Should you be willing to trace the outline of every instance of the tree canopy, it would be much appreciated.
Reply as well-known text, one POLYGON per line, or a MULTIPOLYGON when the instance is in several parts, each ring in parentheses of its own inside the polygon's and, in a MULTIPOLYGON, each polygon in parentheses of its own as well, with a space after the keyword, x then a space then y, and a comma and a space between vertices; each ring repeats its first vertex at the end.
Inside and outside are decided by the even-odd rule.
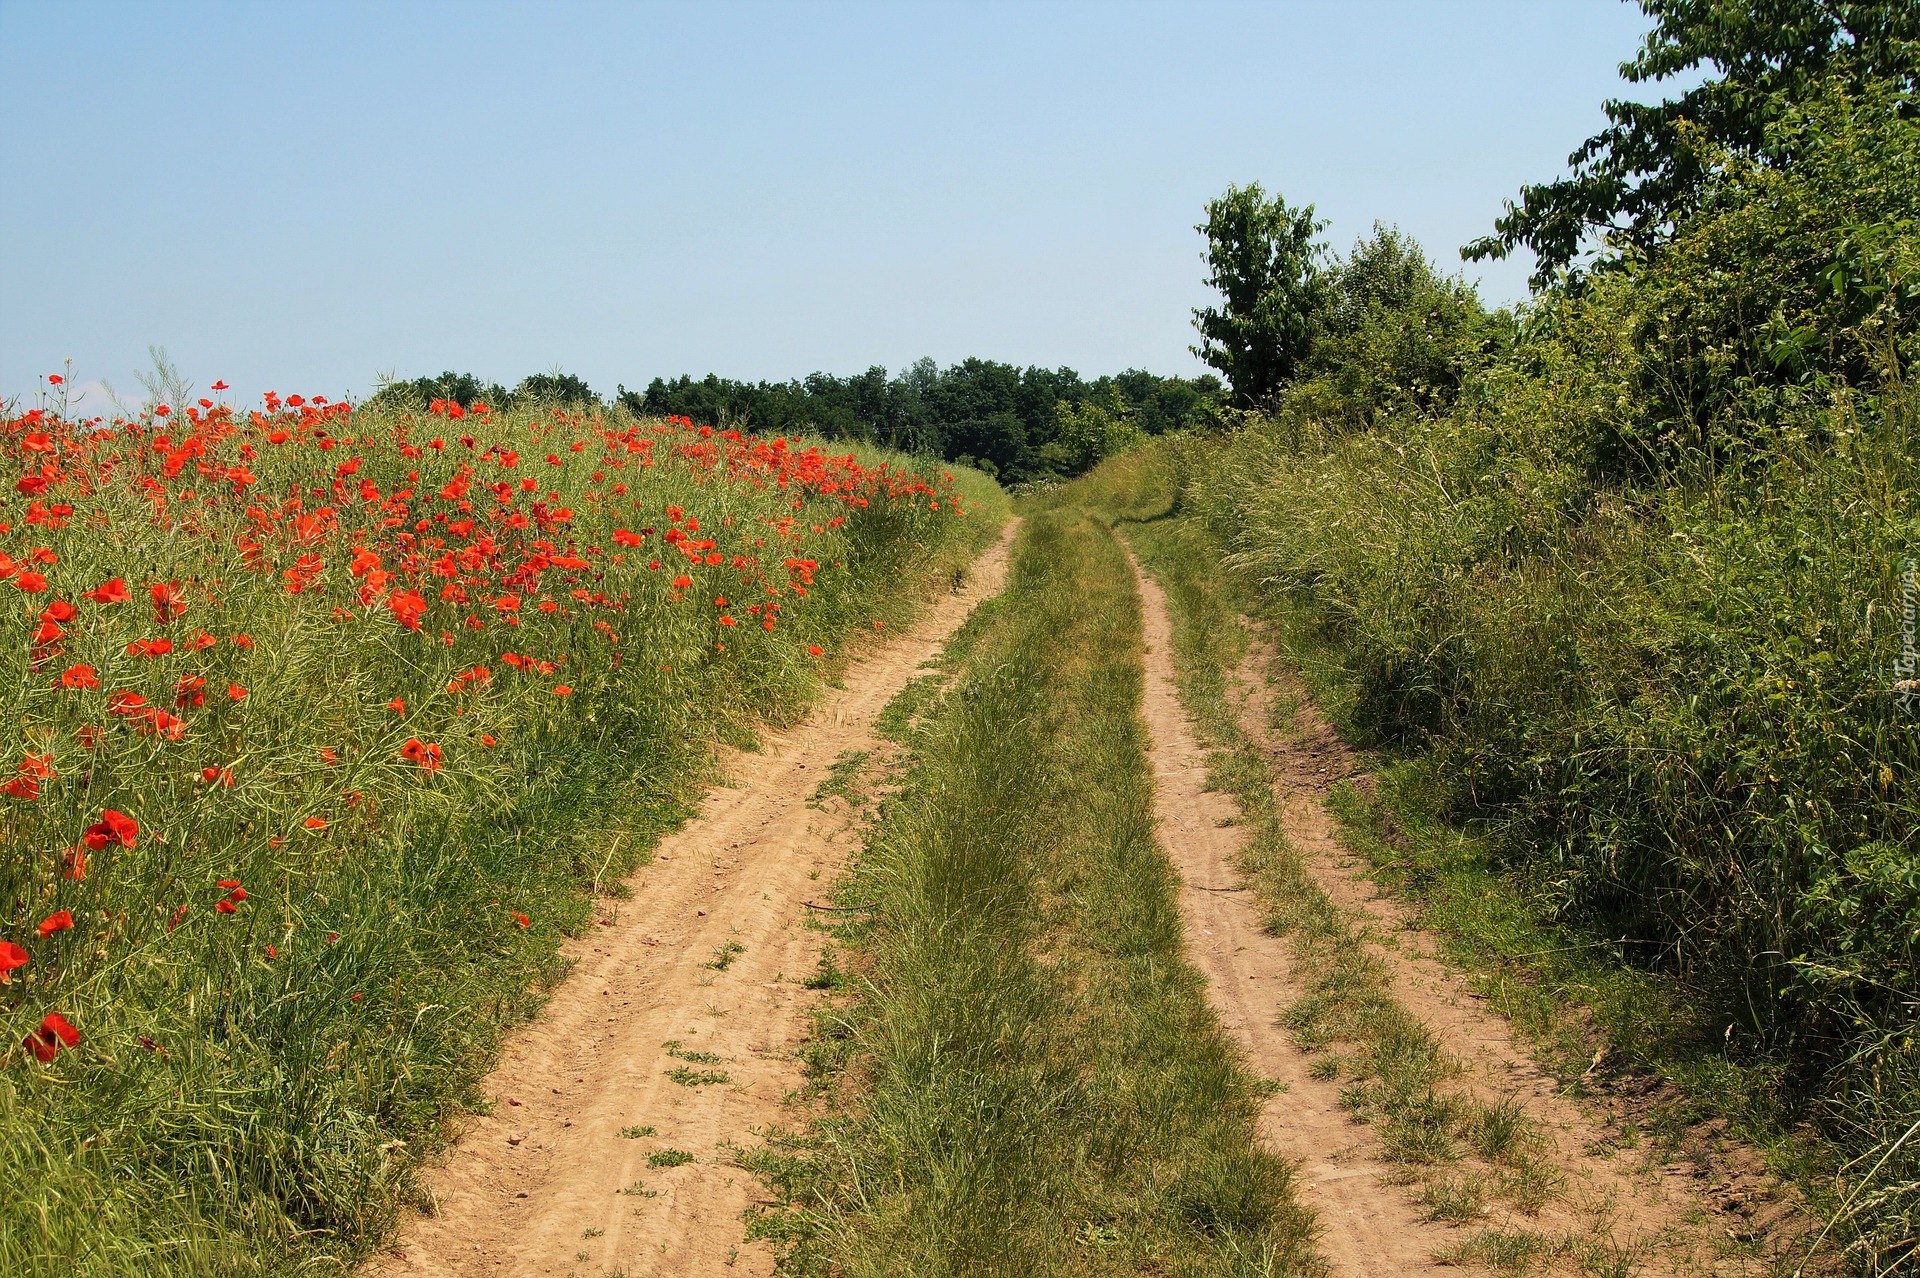
POLYGON ((1636 57, 1621 66, 1623 77, 1636 84, 1664 81, 1708 66, 1716 74, 1679 96, 1651 105, 1617 99, 1603 104, 1610 124, 1569 156, 1570 175, 1524 188, 1489 234, 1464 248, 1468 260, 1501 259, 1523 245, 1537 254, 1536 290, 1576 267, 1584 251, 1610 246, 1651 251, 1699 204, 1718 159, 1728 156, 1776 163, 1785 158, 1770 151, 1768 128, 1808 96, 1815 81, 1834 78, 1853 88, 1890 80, 1910 91, 1920 62, 1920 7, 1908 0, 1638 0, 1655 23, 1636 57))
POLYGON ((1206 237, 1207 284, 1222 295, 1223 305, 1193 311, 1202 342, 1192 353, 1225 375, 1238 405, 1251 406, 1266 402, 1293 377, 1312 347, 1316 312, 1324 294, 1319 263, 1323 251, 1315 238, 1326 224, 1315 218, 1313 205, 1291 209, 1277 193, 1270 199, 1257 182, 1243 187, 1233 186, 1206 206, 1207 220, 1195 228, 1206 237))

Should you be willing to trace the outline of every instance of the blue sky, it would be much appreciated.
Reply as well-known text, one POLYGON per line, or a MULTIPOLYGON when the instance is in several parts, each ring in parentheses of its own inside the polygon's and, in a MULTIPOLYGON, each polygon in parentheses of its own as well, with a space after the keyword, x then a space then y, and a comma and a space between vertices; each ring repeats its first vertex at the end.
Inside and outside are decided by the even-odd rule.
MULTIPOLYGON (((1610 0, 1224 4, 752 4, 104 3, 0 0, 0 172, 0 396, 22 395, 71 356, 77 376, 131 390, 149 344, 162 344, 192 382, 226 379, 238 389, 365 394, 382 370, 410 376, 454 368, 505 381, 559 366, 604 391, 686 371, 768 379, 978 355, 1024 364, 1192 373, 1190 308, 1208 301, 1194 226, 1208 197, 1250 180, 1319 207, 1341 249, 1378 219, 1412 232, 1448 269, 1523 182, 1553 177, 1624 87, 1616 72, 1648 25, 1637 8, 1610 0)), ((1467 269, 1493 301, 1524 296, 1526 262, 1467 269)))

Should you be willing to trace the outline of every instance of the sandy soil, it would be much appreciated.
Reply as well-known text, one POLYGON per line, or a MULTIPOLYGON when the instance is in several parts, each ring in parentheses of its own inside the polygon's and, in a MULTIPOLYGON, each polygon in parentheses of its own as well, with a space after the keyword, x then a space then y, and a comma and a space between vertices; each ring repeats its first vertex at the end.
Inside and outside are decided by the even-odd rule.
MULTIPOLYGON (((1261 912, 1234 868, 1245 837, 1230 796, 1206 791, 1206 757, 1177 698, 1171 654, 1171 628, 1162 591, 1136 568, 1144 604, 1146 683, 1143 709, 1151 732, 1162 842, 1183 880, 1181 903, 1188 927, 1189 959, 1208 976, 1211 1003, 1255 1072, 1286 1085, 1263 1112, 1262 1133, 1273 1149, 1298 1162, 1300 1199, 1320 1218, 1319 1247, 1335 1277, 1433 1273, 1435 1252, 1463 1239, 1463 1228, 1427 1221, 1407 1189, 1394 1184, 1371 1128, 1352 1122, 1339 1102, 1341 1082, 1311 1077, 1308 1060, 1275 1020, 1299 993, 1288 944, 1264 931, 1261 912)), ((1515 1042, 1508 1022, 1476 1002, 1461 978, 1434 957, 1435 947, 1395 902, 1384 897, 1340 845, 1321 797, 1332 783, 1357 771, 1354 758, 1296 688, 1285 690, 1299 708, 1284 733, 1268 725, 1266 663, 1258 651, 1239 673, 1243 724, 1273 765, 1286 832, 1322 888, 1380 941, 1376 949, 1394 971, 1394 993, 1464 1066, 1462 1085, 1486 1099, 1515 1096, 1555 1145, 1554 1157, 1568 1178, 1568 1192, 1536 1218, 1492 1216, 1482 1223, 1559 1235, 1594 1232, 1635 1253, 1639 1275, 1743 1271, 1715 1245, 1732 1199, 1708 1195, 1697 1168, 1678 1164, 1644 1173, 1588 1151, 1608 1148, 1607 1131, 1562 1092, 1515 1042)))
POLYGON ((855 841, 842 805, 808 806, 836 758, 874 747, 873 720, 981 600, 1001 588, 1013 530, 1011 526, 976 563, 965 587, 936 601, 916 627, 855 664, 804 723, 728 760, 729 778, 630 880, 631 898, 606 911, 592 933, 565 947, 575 966, 538 1019, 514 1036, 483 1090, 496 1101, 491 1113, 474 1117, 448 1158, 427 1176, 435 1211, 408 1223, 396 1248, 367 1272, 382 1275, 645 1275, 771 1274, 770 1248, 745 1239, 742 1216, 760 1190, 728 1151, 791 1116, 784 1098, 803 1082, 795 1052, 804 1040, 814 995, 799 984, 817 968, 821 934, 805 926, 806 903, 829 885, 855 841), (650 1165, 650 1157, 673 1149, 693 1155, 681 1165, 650 1165))

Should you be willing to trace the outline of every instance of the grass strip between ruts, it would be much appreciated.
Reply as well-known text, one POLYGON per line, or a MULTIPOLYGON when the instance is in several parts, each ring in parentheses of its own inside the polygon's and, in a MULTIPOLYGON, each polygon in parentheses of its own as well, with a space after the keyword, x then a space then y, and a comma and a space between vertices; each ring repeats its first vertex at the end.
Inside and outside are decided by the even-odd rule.
POLYGON ((1287 1165, 1257 1146, 1254 1124, 1265 1088, 1243 1071, 1204 1001, 1201 977, 1183 961, 1174 877, 1156 842, 1141 695, 1139 606, 1124 550, 1104 521, 1059 504, 1032 512, 1016 545, 1008 590, 978 611, 949 650, 946 690, 907 734, 912 757, 901 791, 888 802, 864 856, 838 887, 840 900, 872 905, 870 914, 838 931, 848 953, 826 969, 848 995, 823 1014, 813 1061, 822 1110, 811 1131, 748 1158, 787 1199, 755 1227, 786 1242, 789 1272, 857 1275, 946 1273, 1260 1275, 1316 1272, 1305 1214, 1292 1202, 1287 1165))

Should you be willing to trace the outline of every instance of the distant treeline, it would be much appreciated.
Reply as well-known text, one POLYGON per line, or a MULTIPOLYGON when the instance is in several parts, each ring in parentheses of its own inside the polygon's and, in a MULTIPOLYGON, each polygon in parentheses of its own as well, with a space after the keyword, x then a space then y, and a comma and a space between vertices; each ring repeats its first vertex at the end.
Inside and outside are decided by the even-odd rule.
POLYGON ((534 399, 563 403, 608 403, 638 414, 688 416, 697 421, 774 432, 811 431, 831 438, 863 440, 977 466, 1008 482, 1077 474, 1141 436, 1158 435, 1209 419, 1224 400, 1222 383, 1214 377, 1165 377, 1136 369, 1088 380, 1069 368, 1044 369, 969 358, 942 371, 932 359, 921 359, 896 376, 878 365, 851 377, 818 373, 786 382, 748 382, 719 377, 655 379, 641 392, 620 387, 604 402, 578 377, 557 373, 530 375, 512 389, 453 372, 383 385, 374 398, 385 402, 439 398, 470 404, 478 399, 500 406, 534 399))

